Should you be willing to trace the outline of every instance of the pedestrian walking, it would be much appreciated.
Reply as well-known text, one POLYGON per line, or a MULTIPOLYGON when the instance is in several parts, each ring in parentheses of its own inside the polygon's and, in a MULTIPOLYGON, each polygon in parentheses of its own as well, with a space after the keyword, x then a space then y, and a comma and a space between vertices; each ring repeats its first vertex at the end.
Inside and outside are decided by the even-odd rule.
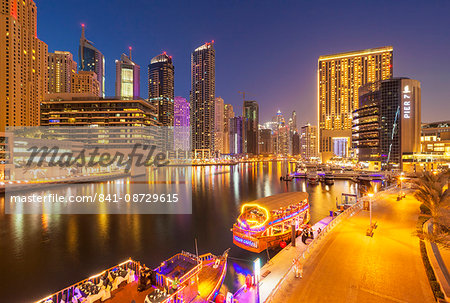
POLYGON ((314 229, 310 228, 309 233, 309 237, 312 239, 314 239, 314 235, 313 230, 314 229))
POLYGON ((317 234, 320 234, 322 230, 321 230, 320 226, 317 231, 317 234))

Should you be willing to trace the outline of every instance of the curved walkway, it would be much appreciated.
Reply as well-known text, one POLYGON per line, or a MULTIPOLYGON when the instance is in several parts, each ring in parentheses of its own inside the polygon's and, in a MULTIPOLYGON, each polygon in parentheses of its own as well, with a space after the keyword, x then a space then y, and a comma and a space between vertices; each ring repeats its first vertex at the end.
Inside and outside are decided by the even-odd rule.
POLYGON ((373 219, 378 222, 378 228, 374 230, 373 238, 364 235, 369 224, 369 215, 367 211, 361 211, 356 215, 342 222, 332 231, 321 245, 305 264, 303 279, 289 278, 275 296, 274 302, 370 302, 382 303, 387 302, 401 302, 420 303, 435 302, 425 271, 420 254, 419 245, 419 240, 414 234, 418 217, 419 203, 410 195, 401 201, 396 201, 396 194, 382 193, 373 207, 373 219))

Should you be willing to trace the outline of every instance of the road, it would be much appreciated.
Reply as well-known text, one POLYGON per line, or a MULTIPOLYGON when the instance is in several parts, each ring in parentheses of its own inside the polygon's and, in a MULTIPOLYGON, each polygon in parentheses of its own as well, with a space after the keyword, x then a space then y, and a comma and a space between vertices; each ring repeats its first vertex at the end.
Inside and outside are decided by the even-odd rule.
POLYGON ((396 201, 396 193, 382 193, 373 206, 373 217, 378 223, 378 227, 374 232, 373 238, 366 236, 365 232, 369 224, 369 216, 368 211, 361 211, 356 215, 340 223, 328 236, 318 249, 306 262, 302 279, 291 277, 287 279, 283 286, 274 298, 274 302, 369 302, 379 303, 390 302, 401 302, 417 303, 435 302, 431 289, 428 282, 420 254, 418 237, 414 236, 418 214, 419 202, 413 198, 411 194, 401 201, 396 201))

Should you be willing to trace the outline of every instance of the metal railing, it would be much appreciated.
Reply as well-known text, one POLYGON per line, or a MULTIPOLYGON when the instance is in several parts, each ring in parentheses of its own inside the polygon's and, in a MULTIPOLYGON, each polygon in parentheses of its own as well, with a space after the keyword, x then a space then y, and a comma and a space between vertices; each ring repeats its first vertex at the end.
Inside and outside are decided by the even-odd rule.
POLYGON ((105 270, 102 272, 85 279, 74 284, 59 291, 48 296, 43 299, 36 301, 35 303, 57 302, 61 302, 64 297, 69 298, 74 295, 75 289, 79 286, 89 281, 93 282, 96 286, 99 283, 101 278, 106 274, 119 268, 134 270, 135 274, 139 271, 140 266, 138 262, 135 261, 130 258, 124 262, 105 270))

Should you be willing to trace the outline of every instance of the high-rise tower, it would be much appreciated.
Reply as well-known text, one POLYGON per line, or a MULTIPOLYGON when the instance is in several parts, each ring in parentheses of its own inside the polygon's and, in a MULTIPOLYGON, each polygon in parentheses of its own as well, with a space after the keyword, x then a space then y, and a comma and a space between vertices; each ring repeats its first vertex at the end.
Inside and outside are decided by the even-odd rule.
POLYGON ((135 99, 139 98, 140 94, 140 66, 133 62, 131 56, 131 46, 130 48, 130 54, 129 56, 122 54, 120 60, 116 60, 116 72, 115 93, 116 97, 120 97, 122 99, 135 99))
POLYGON ((47 45, 37 38, 37 10, 35 2, 31 0, 18 1, 14 0, 0 0, 0 12, 0 99, 2 103, 0 107, 0 132, 4 131, 7 126, 39 126, 40 104, 48 90, 47 86, 48 82, 47 71, 48 62, 47 45))
POLYGON ((165 52, 152 58, 148 68, 149 100, 156 106, 158 113, 158 118, 163 126, 173 126, 174 108, 174 66, 172 62, 172 57, 167 55, 165 52))
POLYGON ((79 51, 79 61, 80 65, 79 67, 81 71, 93 71, 97 74, 97 78, 100 84, 99 95, 101 97, 105 97, 105 60, 103 55, 98 49, 93 46, 93 43, 85 38, 85 26, 86 25, 82 24, 82 32, 80 40, 79 51))
POLYGON ((244 100, 243 103, 243 152, 248 154, 257 155, 259 152, 259 137, 258 133, 259 119, 259 107, 257 101, 244 100))
POLYGON ((77 63, 73 60, 73 56, 70 52, 62 51, 56 51, 53 53, 48 53, 48 93, 70 93, 71 89, 72 75, 76 74, 77 68, 77 63))
POLYGON ((197 149, 208 150, 212 153, 215 149, 214 127, 215 107, 215 56, 214 41, 204 44, 196 49, 191 56, 191 94, 190 98, 191 106, 191 124, 192 128, 191 137, 193 150, 197 149))
POLYGON ((393 48, 390 46, 336 54, 319 57, 318 64, 318 114, 319 136, 319 146, 322 157, 322 161, 326 161, 333 156, 348 157, 351 144, 352 111, 358 108, 358 91, 359 87, 368 83, 391 78, 393 74, 393 48))

